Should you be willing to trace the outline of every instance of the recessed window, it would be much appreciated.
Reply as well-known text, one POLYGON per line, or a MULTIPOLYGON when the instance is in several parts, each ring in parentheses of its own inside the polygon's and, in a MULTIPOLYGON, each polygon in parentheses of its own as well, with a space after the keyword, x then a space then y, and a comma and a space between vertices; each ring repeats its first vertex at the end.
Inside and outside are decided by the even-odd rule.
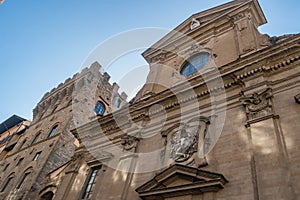
POLYGON ((200 53, 195 55, 188 59, 186 63, 181 70, 182 71, 180 73, 184 76, 189 76, 197 72, 203 68, 204 68, 206 64, 207 64, 210 59, 210 54, 206 52, 202 52, 200 53))
POLYGON ((101 168, 101 166, 97 166, 99 167, 92 168, 92 170, 87 181, 83 194, 81 199, 90 199, 92 194, 98 173, 101 168))
POLYGON ((21 164, 24 159, 25 158, 20 158, 17 163, 16 166, 19 166, 21 164))
POLYGON ((39 156, 40 156, 41 152, 37 152, 34 157, 33 160, 34 161, 38 160, 39 156))
POLYGON ((18 150, 21 150, 25 144, 26 142, 26 138, 19 147, 18 150))
POLYGON ((38 140, 41 134, 40 131, 35 137, 32 142, 31 145, 36 143, 38 140))
POLYGON ((98 115, 103 115, 105 111, 105 107, 103 103, 100 101, 98 101, 95 106, 94 109, 95 113, 98 115))
POLYGON ((115 103, 116 107, 119 108, 121 103, 121 100, 119 98, 115 103))
POLYGON ((9 164, 6 164, 3 170, 3 172, 6 171, 6 170, 9 166, 11 164, 7 163, 9 164))
POLYGON ((17 187, 17 189, 20 189, 26 181, 30 174, 30 172, 26 173, 25 173, 17 187))
POLYGON ((1 191, 2 192, 4 192, 8 187, 12 181, 13 179, 13 177, 9 177, 5 184, 4 185, 1 191))
POLYGON ((51 113, 52 114, 57 110, 58 106, 59 105, 55 106, 51 113))
POLYGON ((57 130, 58 125, 55 125, 50 132, 48 136, 48 138, 53 137, 55 134, 57 130))

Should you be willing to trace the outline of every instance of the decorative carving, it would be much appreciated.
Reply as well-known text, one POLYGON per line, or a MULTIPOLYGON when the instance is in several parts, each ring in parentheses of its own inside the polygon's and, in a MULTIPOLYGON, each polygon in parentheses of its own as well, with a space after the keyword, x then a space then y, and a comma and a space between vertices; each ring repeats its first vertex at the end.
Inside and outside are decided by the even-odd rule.
POLYGON ((140 140, 136 137, 130 135, 126 135, 122 137, 122 141, 121 144, 123 145, 123 149, 128 151, 136 147, 139 141, 140 140))
POLYGON ((296 103, 300 104, 300 93, 296 95, 294 97, 296 103))
POLYGON ((193 55, 202 51, 203 51, 204 47, 202 45, 196 44, 192 44, 191 47, 183 52, 183 55, 187 55, 185 56, 189 57, 193 55))
POLYGON ((189 128, 187 124, 184 124, 184 125, 181 129, 174 133, 172 137, 171 142, 170 158, 171 158, 177 162, 183 162, 187 160, 196 152, 197 152, 198 144, 198 140, 197 127, 189 128))
POLYGON ((200 21, 194 18, 193 18, 190 25, 190 29, 193 30, 195 28, 199 27, 200 25, 200 21))
POLYGON ((151 59, 152 64, 153 63, 160 62, 164 62, 167 57, 167 53, 163 51, 161 53, 154 57, 152 58, 154 59, 151 59))
POLYGON ((238 13, 237 15, 233 16, 233 20, 236 21, 245 17, 245 13, 241 12, 243 13, 238 13))
POLYGON ((272 112, 272 108, 271 101, 270 101, 273 96, 271 88, 269 88, 259 93, 255 92, 250 96, 245 96, 242 94, 243 95, 240 99, 246 110, 247 117, 248 121, 251 120, 267 116, 268 115, 273 114, 272 112))

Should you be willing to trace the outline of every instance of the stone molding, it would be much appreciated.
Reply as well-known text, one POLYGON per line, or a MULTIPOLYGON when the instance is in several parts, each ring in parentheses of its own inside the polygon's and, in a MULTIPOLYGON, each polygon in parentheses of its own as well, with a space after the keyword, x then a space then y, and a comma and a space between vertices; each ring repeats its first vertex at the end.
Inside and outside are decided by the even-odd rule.
POLYGON ((138 192, 141 199, 145 200, 156 199, 163 199, 188 195, 195 195, 204 193, 209 192, 217 192, 221 189, 223 189, 228 180, 221 174, 200 169, 179 164, 175 164, 166 169, 159 173, 150 180, 135 190, 138 192))

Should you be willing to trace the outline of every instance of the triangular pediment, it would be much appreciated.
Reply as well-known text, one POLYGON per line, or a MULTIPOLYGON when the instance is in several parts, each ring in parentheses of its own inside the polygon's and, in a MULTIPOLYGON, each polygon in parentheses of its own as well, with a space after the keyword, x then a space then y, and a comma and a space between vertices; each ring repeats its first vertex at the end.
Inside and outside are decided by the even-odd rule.
POLYGON ((208 192, 217 192, 218 190, 223 188, 227 181, 223 175, 221 174, 183 165, 175 164, 158 174, 152 179, 136 189, 142 199, 147 199, 160 198, 162 199, 170 197, 186 195, 194 194, 198 194, 208 192))
POLYGON ((233 16, 243 11, 251 9, 255 19, 257 22, 258 26, 266 23, 266 19, 257 1, 258 0, 235 0, 219 6, 197 13, 192 15, 182 23, 147 50, 142 54, 147 61, 150 61, 149 56, 157 50, 166 50, 166 51, 170 50, 166 45, 174 43, 178 38, 182 38, 184 36, 191 36, 196 30, 201 35, 201 29, 206 32, 210 32, 210 29, 214 29, 216 26, 220 25, 220 21, 224 20, 229 22, 233 16), (193 28, 191 28, 193 21, 200 23, 193 28))

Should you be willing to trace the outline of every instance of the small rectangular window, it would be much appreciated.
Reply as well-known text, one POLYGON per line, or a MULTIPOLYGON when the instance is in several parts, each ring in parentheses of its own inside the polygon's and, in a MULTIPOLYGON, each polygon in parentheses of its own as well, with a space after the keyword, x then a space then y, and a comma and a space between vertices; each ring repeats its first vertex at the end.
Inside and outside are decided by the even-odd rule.
POLYGON ((37 152, 34 157, 33 160, 34 161, 38 160, 39 156, 40 156, 41 152, 37 152))
POLYGON ((101 166, 96 167, 92 168, 91 172, 87 180, 85 188, 81 199, 90 199, 92 194, 92 190, 96 182, 96 179, 98 175, 98 173, 101 168, 101 166))
POLYGON ((20 158, 17 163, 16 166, 19 166, 21 164, 24 159, 25 158, 20 158))

